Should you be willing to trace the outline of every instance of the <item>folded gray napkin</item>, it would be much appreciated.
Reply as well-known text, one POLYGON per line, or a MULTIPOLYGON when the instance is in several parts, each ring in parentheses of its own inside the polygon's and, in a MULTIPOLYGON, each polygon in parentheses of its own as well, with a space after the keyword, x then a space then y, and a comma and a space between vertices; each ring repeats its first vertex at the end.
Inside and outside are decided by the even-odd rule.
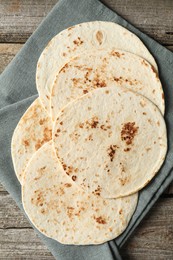
POLYGON ((166 159, 160 171, 151 183, 140 192, 138 205, 136 211, 124 233, 114 240, 97 246, 69 246, 61 244, 52 239, 48 238, 37 231, 39 235, 57 260, 90 260, 104 260, 121 259, 117 247, 121 247, 165 189, 169 185, 173 179, 173 86, 173 54, 168 50, 141 32, 97 0, 60 0, 34 33, 29 39, 22 49, 8 66, 2 74, 0 78, 0 145, 1 149, 0 156, 0 180, 22 210, 21 197, 21 187, 15 175, 13 168, 10 151, 10 146, 12 134, 21 116, 37 96, 35 80, 36 63, 42 51, 50 39, 59 32, 67 27, 78 23, 95 20, 111 21, 120 24, 136 34, 145 44, 156 59, 159 69, 160 76, 164 90, 166 102, 166 110, 165 117, 168 133, 168 151, 166 159))

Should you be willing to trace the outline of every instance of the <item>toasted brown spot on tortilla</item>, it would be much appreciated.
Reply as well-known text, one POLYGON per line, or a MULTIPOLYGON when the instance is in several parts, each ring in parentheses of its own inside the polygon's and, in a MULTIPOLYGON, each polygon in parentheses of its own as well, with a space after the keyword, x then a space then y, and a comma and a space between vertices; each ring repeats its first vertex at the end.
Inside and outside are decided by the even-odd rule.
POLYGON ((73 175, 72 178, 73 181, 76 181, 77 177, 78 176, 73 175))
POLYGON ((121 140, 126 142, 127 146, 128 145, 132 144, 133 140, 137 133, 139 128, 138 126, 135 126, 135 122, 128 122, 124 124, 121 131, 121 140))
POLYGON ((102 224, 106 224, 107 223, 105 219, 101 216, 96 218, 95 216, 94 219, 95 219, 97 223, 102 224))
POLYGON ((125 178, 121 177, 123 178, 119 178, 119 180, 122 186, 123 186, 129 182, 130 178, 131 177, 123 177, 125 178))
POLYGON ((97 31, 96 36, 96 38, 100 45, 102 44, 103 38, 103 33, 101 31, 97 31))
POLYGON ((88 93, 88 90, 84 89, 86 90, 83 90, 84 95, 85 94, 88 93))
POLYGON ((147 113, 145 112, 143 112, 143 115, 147 115, 147 113))
POLYGON ((126 152, 127 152, 131 150, 132 149, 128 147, 123 150, 126 152))
POLYGON ((122 53, 121 55, 120 53, 116 51, 112 51, 111 54, 113 56, 115 56, 119 58, 125 54, 122 53))
POLYGON ((68 31, 72 30, 75 26, 72 26, 67 29, 68 31))
POLYGON ((146 148, 147 153, 150 149, 151 151, 151 148, 146 148))
POLYGON ((46 97, 49 101, 50 97, 47 95, 46 96, 46 97))
POLYGON ((39 122, 40 126, 41 125, 45 124, 43 123, 46 122, 46 118, 42 119, 40 119, 39 122))
POLYGON ((120 216, 121 215, 123 210, 121 208, 119 211, 120 216))
POLYGON ((109 94, 109 91, 107 90, 104 92, 107 94, 109 94))
POLYGON ((151 68, 155 75, 157 79, 159 79, 158 74, 156 70, 152 64, 151 67, 151 68))
POLYGON ((67 207, 67 214, 69 218, 72 218, 74 210, 74 208, 72 207, 67 207))
POLYGON ((73 185, 69 183, 65 183, 64 186, 68 188, 72 186, 73 185))
POLYGON ((23 140, 23 143, 25 147, 29 146, 30 145, 29 140, 23 140))
POLYGON ((69 66, 67 62, 60 70, 59 73, 63 72, 64 74, 66 71, 66 70, 68 67, 69 66))
POLYGON ((77 39, 73 41, 74 44, 78 46, 82 44, 83 44, 83 42, 79 36, 77 39))
POLYGON ((147 62, 144 60, 143 59, 141 63, 147 67, 149 66, 147 62))
POLYGON ((115 154, 117 148, 120 148, 116 145, 109 145, 111 146, 107 149, 108 155, 110 158, 111 163, 112 162, 114 158, 115 154))

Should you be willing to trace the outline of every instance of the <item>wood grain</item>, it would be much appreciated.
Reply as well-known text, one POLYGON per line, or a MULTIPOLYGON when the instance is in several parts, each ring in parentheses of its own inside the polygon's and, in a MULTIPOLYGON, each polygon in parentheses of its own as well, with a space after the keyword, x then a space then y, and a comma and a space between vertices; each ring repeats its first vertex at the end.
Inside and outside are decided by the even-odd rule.
POLYGON ((0 44, 0 72, 1 74, 6 67, 11 61, 21 48, 24 45, 22 44, 0 44))
MULTIPOLYGON (((153 0, 149 1, 125 0, 103 0, 102 2, 109 6, 119 14, 143 31, 155 39, 163 44, 168 45, 173 45, 173 0, 153 0)), ((9 42, 24 43, 40 23, 47 14, 58 1, 56 0, 12 0, 0 0, 0 42, 2 43, 9 42)))

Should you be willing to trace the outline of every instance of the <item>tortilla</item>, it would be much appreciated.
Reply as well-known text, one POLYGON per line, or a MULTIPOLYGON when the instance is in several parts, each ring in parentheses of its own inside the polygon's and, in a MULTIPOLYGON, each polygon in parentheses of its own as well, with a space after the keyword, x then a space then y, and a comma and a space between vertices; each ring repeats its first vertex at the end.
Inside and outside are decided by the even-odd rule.
POLYGON ((54 37, 49 43, 42 53, 39 59, 37 64, 36 79, 37 89, 42 103, 45 108, 50 115, 50 96, 53 83, 58 70, 66 63, 72 58, 83 52, 91 51, 96 51, 99 49, 115 48, 130 52, 140 56, 154 66, 157 71, 157 66, 155 61, 153 57, 145 46, 139 38, 135 35, 126 29, 116 23, 99 21, 93 21, 95 22, 90 22, 79 24, 64 30, 54 37))
POLYGON ((55 120, 59 111, 70 102, 96 88, 106 87, 109 82, 117 82, 117 85, 122 85, 146 97, 156 104, 162 113, 164 113, 164 96, 162 86, 157 73, 151 65, 142 58, 128 52, 117 50, 98 50, 97 52, 83 53, 79 55, 64 65, 58 73, 52 89, 51 102, 52 119, 55 120))
POLYGON ((104 198, 116 198, 126 196, 135 192, 143 188, 154 176, 158 171, 164 160, 167 148, 166 128, 164 120, 159 110, 154 104, 144 97, 123 87, 117 86, 113 86, 117 83, 112 83, 108 87, 96 89, 67 105, 58 116, 53 129, 53 140, 57 155, 62 164, 64 169, 69 177, 86 190, 92 193, 98 193, 104 198))
POLYGON ((22 183, 23 174, 27 164, 30 159, 35 152, 45 143, 51 140, 52 136, 52 123, 51 119, 41 104, 40 100, 38 97, 31 105, 27 110, 20 120, 13 134, 11 148, 12 159, 16 175, 20 183, 22 183))
POLYGON ((52 147, 52 142, 49 142, 36 152, 30 161, 26 169, 22 189, 22 200, 25 211, 28 216, 37 229, 45 235, 58 241, 64 244, 74 244, 79 245, 98 244, 103 243, 116 237, 126 228, 136 208, 138 196, 137 193, 133 195, 119 199, 104 200, 100 196, 86 193, 71 180, 66 175, 55 154, 52 147))

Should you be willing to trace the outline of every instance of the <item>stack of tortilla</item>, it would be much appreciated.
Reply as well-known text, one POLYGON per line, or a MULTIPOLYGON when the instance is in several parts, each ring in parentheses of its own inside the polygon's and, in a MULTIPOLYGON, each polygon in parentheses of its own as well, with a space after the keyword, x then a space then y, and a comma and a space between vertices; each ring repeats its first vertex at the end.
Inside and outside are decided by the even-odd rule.
POLYGON ((12 140, 12 157, 16 175, 22 186, 22 198, 23 206, 29 218, 38 230, 47 236, 65 244, 85 245, 92 244, 100 244, 119 236, 126 228, 136 208, 138 199, 138 192, 147 185, 156 174, 164 161, 167 149, 167 143, 166 128, 163 116, 165 108, 164 95, 155 60, 139 38, 129 31, 117 24, 109 22, 96 21, 76 25, 61 32, 52 39, 43 51, 38 61, 36 72, 36 83, 39 96, 27 110, 20 120, 14 132, 12 140))

